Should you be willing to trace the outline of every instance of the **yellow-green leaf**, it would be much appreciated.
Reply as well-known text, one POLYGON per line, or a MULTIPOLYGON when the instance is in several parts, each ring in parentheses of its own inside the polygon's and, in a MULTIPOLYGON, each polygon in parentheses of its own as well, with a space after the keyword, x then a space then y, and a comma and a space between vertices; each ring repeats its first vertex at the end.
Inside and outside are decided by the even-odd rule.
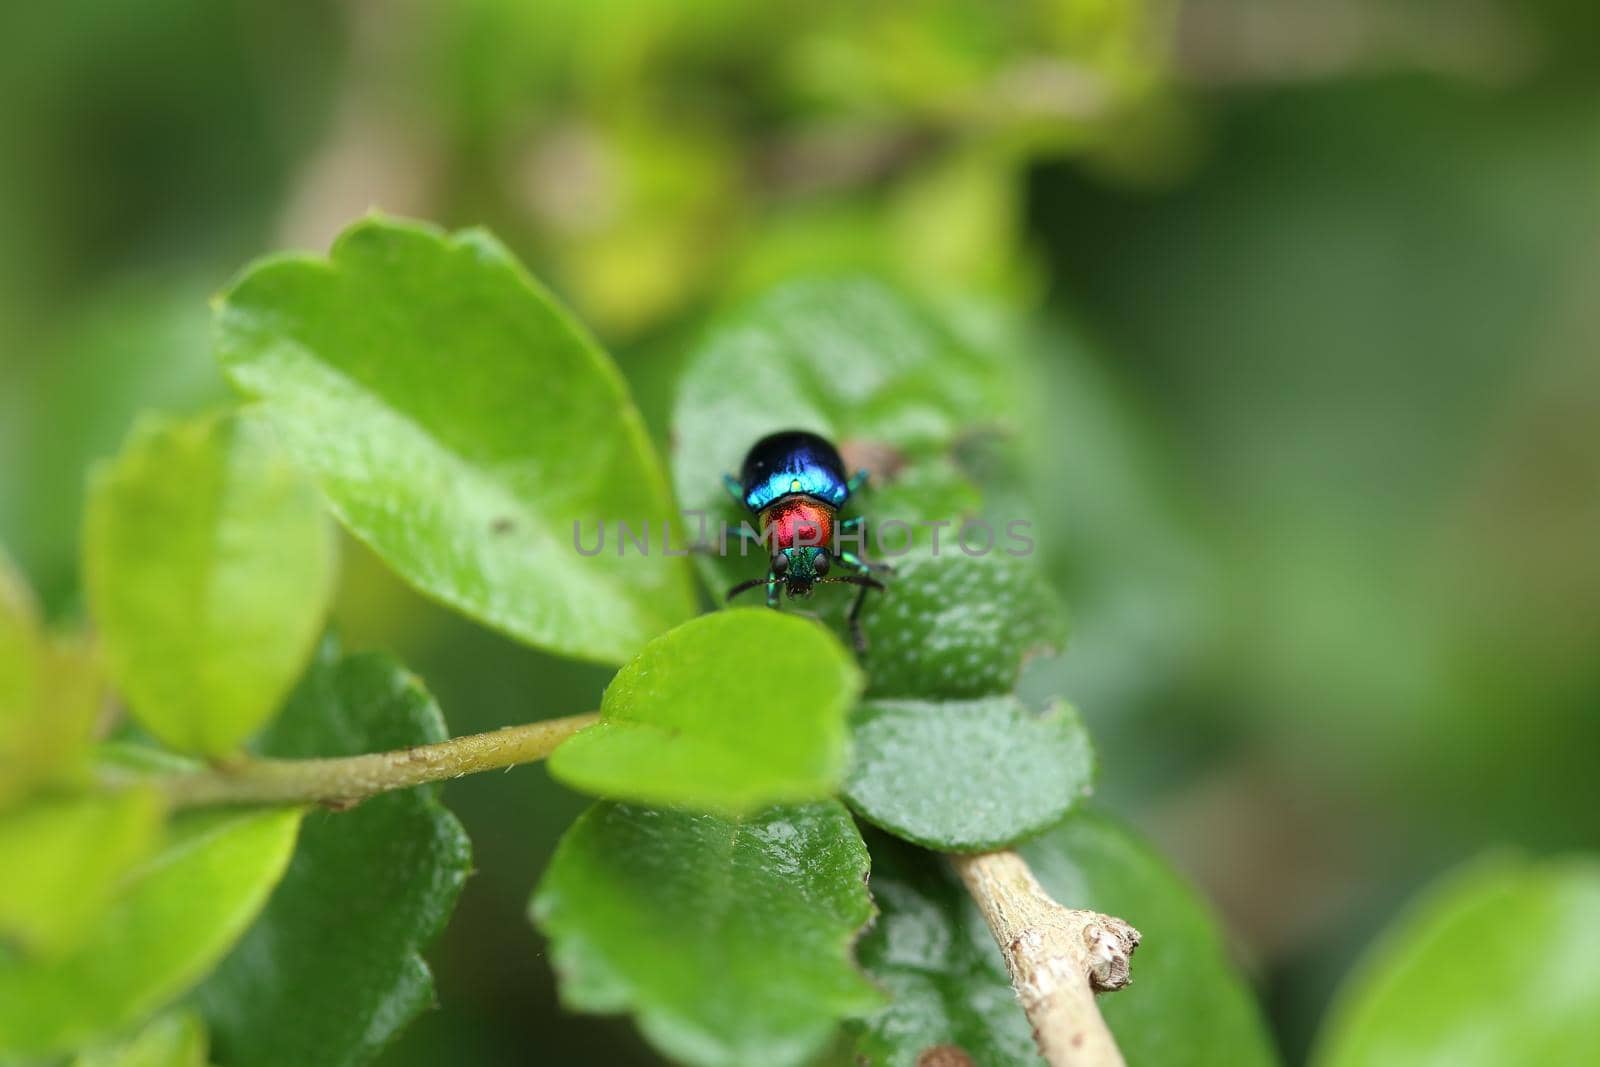
POLYGON ((102 691, 99 667, 92 647, 81 637, 49 635, 42 630, 30 591, 0 550, 0 810, 16 802, 24 793, 72 768, 89 745, 100 710, 102 691))
POLYGON ((0 739, 4 738, 9 727, 33 709, 36 684, 38 631, 37 609, 30 591, 4 551, 0 548, 0 739))
POLYGON ((1600 861, 1589 856, 1538 863, 1488 860, 1444 880, 1386 935, 1342 990, 1313 1060, 1320 1067, 1501 1067, 1505 1065, 1574 1065, 1600 1062, 1600 861))
POLYGON ((24 951, 50 957, 71 948, 111 900, 126 873, 156 845, 166 804, 154 789, 130 789, 119 793, 43 799, 0 816, 0 933, 0 938, 12 941, 24 951))
POLYGON ((197 813, 175 820, 166 845, 131 875, 125 888, 71 952, 57 958, 33 960, 11 955, 0 961, 0 1055, 44 1056, 73 1050, 129 1026, 176 999, 216 963, 256 916, 285 868, 294 846, 300 811, 272 810, 197 813))
POLYGON ((308 661, 321 628, 334 570, 334 541, 315 490, 279 450, 266 423, 247 413, 209 415, 185 421, 145 420, 136 427, 121 455, 95 473, 88 507, 85 562, 90 603, 104 643, 108 668, 139 723, 177 749, 215 755, 230 753, 272 714, 308 661))
POLYGON ((81 1054, 73 1062, 73 1067, 205 1067, 208 1061, 207 1034, 200 1018, 191 1012, 175 1013, 158 1017, 126 1041, 97 1047, 81 1054))

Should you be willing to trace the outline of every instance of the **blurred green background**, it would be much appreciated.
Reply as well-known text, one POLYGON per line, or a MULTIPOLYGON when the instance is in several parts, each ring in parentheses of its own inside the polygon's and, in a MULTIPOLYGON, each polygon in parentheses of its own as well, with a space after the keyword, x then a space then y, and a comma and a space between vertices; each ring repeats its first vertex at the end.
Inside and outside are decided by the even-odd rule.
MULTIPOLYGON (((367 207, 495 230, 590 321, 621 362, 664 445, 677 361, 705 315, 774 279, 812 270, 875 270, 952 308, 1024 322, 1044 375, 1036 469, 1041 547, 1074 612, 1072 649, 1028 678, 1079 702, 1100 742, 1105 800, 1144 826, 1207 892, 1228 923, 1290 1063, 1301 1060, 1333 987, 1371 936, 1422 881, 1464 858, 1504 845, 1539 854, 1600 845, 1600 279, 1600 30, 1591 0, 1038 0, 1026 3, 813 3, 443 0, 68 0, 0 9, 0 533, 58 620, 80 614, 76 556, 83 477, 145 407, 192 410, 224 395, 208 351, 209 297, 250 257, 279 248, 318 248, 367 207)), ((524 904, 559 830, 585 804, 532 770, 453 783, 447 797, 472 832, 479 868, 433 958, 441 1002, 385 1058, 386 1065, 652 1062, 627 1024, 563 1016, 524 904)), ((337 616, 349 646, 394 648, 429 681, 457 733, 594 707, 608 673, 541 657, 427 605, 351 544, 337 616)))

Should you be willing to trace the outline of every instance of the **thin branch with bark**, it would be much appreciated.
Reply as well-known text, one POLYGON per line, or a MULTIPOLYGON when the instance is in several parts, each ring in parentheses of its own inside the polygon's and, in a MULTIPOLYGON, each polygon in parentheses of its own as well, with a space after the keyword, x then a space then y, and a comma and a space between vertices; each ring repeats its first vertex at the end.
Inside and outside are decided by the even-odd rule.
POLYGON ((978 906, 1003 955, 1014 988, 1032 1026, 1041 1053, 1050 1067, 1123 1067, 1124 1060, 1095 1003, 1095 993, 1121 989, 1130 982, 1129 958, 1140 942, 1140 933, 1123 920, 1091 911, 1068 908, 1049 897, 1020 855, 1012 850, 971 855, 952 855, 951 861, 978 906))
POLYGON ((249 758, 197 771, 169 776, 161 782, 175 806, 247 804, 321 804, 337 808, 348 807, 376 794, 489 770, 506 768, 546 758, 564 739, 599 720, 595 712, 512 727, 399 750, 338 758, 278 760, 249 758))

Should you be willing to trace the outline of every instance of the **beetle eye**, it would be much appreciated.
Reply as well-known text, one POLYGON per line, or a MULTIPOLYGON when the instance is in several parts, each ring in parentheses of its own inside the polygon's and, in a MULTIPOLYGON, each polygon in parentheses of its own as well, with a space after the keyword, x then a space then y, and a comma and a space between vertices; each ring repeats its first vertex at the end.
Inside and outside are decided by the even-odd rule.
POLYGON ((780 550, 773 555, 771 562, 771 568, 774 573, 781 575, 787 571, 789 564, 789 559, 786 553, 780 550))
POLYGON ((828 573, 830 565, 830 559, 829 555, 826 551, 820 550, 814 555, 813 568, 816 575, 821 576, 828 573))

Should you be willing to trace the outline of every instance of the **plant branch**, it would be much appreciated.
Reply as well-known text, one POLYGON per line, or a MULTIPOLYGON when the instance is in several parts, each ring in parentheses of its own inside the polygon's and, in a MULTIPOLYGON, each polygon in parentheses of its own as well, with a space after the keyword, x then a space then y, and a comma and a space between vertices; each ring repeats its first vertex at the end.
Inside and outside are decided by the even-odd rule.
POLYGON ((399 750, 340 758, 282 760, 274 759, 247 759, 195 772, 170 776, 162 783, 176 806, 316 803, 343 809, 379 793, 495 769, 506 768, 546 758, 564 739, 599 719, 595 712, 507 728, 399 750))
POLYGON ((1129 983, 1129 958, 1140 942, 1140 933, 1122 920, 1091 911, 1067 908, 1053 900, 1037 881, 1024 860, 1014 850, 949 857, 983 915, 1003 955, 1016 992, 1032 1026, 1041 1053, 1050 1067, 1123 1067, 1124 1060, 1095 1003, 1095 992, 1118 990, 1129 983))

